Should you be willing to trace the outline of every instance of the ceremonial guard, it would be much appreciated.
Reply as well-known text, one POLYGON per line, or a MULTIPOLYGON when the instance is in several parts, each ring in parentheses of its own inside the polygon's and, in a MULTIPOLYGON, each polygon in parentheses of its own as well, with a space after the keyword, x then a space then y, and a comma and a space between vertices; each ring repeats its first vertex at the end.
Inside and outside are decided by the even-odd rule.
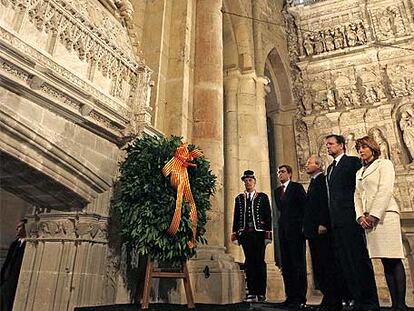
POLYGON ((268 196, 264 193, 255 191, 256 179, 252 170, 246 170, 241 178, 245 186, 245 191, 239 194, 235 199, 232 239, 233 243, 242 246, 245 257, 245 269, 247 280, 248 294, 245 301, 252 302, 256 301, 263 302, 266 298, 266 285, 267 281, 266 264, 264 259, 266 245, 271 243, 272 235, 272 227, 271 210, 268 196))

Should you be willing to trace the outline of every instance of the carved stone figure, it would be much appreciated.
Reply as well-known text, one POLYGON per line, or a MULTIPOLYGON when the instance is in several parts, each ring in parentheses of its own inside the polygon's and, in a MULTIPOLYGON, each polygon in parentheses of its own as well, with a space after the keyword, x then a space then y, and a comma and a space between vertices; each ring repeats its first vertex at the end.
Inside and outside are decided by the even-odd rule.
POLYGON ((339 49, 344 47, 344 37, 342 31, 341 32, 340 28, 336 28, 335 33, 334 41, 335 49, 339 49))
POLYGON ((393 145, 391 149, 392 159, 393 162, 395 166, 398 166, 402 164, 401 157, 401 150, 400 150, 398 145, 393 145))
POLYGON ((349 25, 347 30, 346 33, 346 35, 349 48, 350 47, 356 46, 358 41, 356 30, 356 25, 354 24, 350 24, 352 25, 349 25))
POLYGON ((355 106, 360 106, 361 104, 360 98, 360 94, 357 86, 355 85, 354 84, 351 88, 351 94, 352 104, 355 106))
POLYGON ((327 51, 331 51, 335 50, 334 37, 334 32, 329 30, 327 30, 324 35, 325 39, 325 46, 327 51))
POLYGON ((324 44, 324 40, 322 32, 319 32, 318 36, 315 39, 315 52, 316 54, 320 54, 324 52, 325 51, 324 44))
POLYGON ((369 104, 372 104, 378 101, 379 101, 378 94, 374 87, 372 86, 363 86, 363 87, 365 91, 364 95, 365 99, 365 102, 369 104))
POLYGON ((351 91, 347 91, 342 94, 338 102, 337 101, 337 105, 338 109, 340 107, 345 108, 349 108, 353 107, 353 104, 352 95, 351 91))
POLYGON ((359 44, 365 44, 367 42, 367 38, 364 26, 362 22, 361 21, 358 25, 356 35, 357 33, 357 40, 359 44))
POLYGON ((299 167, 301 172, 303 172, 303 169, 308 156, 310 155, 309 140, 307 134, 308 130, 306 124, 300 119, 296 121, 296 142, 297 158, 299 167))
POLYGON ((349 133, 346 138, 346 152, 348 155, 357 156, 358 156, 358 153, 355 148, 356 139, 355 138, 355 134, 353 133, 349 133))
POLYGON ((403 135, 403 139, 406 146, 409 152, 412 162, 414 159, 414 118, 413 114, 407 111, 403 111, 401 115, 399 123, 399 125, 403 135))
POLYGON ((384 137, 384 136, 379 128, 374 128, 371 133, 371 135, 376 142, 377 142, 380 147, 380 149, 381 153, 380 158, 386 159, 390 159, 390 156, 388 143, 384 137))
POLYGON ((388 37, 388 36, 392 35, 392 30, 394 23, 395 18, 394 13, 388 7, 381 15, 379 19, 379 28, 381 32, 384 37, 388 37))
POLYGON ((333 89, 328 89, 326 95, 326 99, 328 108, 335 108, 336 106, 336 101, 335 90, 333 89))
POLYGON ((304 50, 305 48, 306 55, 310 56, 314 54, 314 42, 313 44, 314 39, 312 35, 308 34, 309 35, 306 35, 304 39, 303 44, 304 50))

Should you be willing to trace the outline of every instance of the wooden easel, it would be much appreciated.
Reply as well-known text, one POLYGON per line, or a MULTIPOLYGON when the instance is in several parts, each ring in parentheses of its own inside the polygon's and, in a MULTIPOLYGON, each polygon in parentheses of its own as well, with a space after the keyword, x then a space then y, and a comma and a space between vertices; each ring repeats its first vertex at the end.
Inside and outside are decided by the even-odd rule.
POLYGON ((193 295, 190 282, 188 270, 186 262, 182 263, 182 272, 170 272, 154 271, 153 262, 149 257, 147 263, 146 270, 144 287, 142 303, 141 308, 143 310, 148 310, 151 282, 151 278, 168 278, 183 279, 186 297, 188 309, 194 309, 195 307, 193 295))

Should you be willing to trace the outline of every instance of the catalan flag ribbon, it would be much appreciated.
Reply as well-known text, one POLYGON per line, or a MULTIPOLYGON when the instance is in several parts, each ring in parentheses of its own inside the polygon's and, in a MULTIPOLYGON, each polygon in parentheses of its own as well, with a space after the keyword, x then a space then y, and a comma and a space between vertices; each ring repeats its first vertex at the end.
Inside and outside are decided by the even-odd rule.
POLYGON ((162 172, 165 177, 170 175, 170 182, 173 188, 177 190, 176 205, 172 221, 168 230, 167 233, 174 236, 178 230, 180 223, 183 196, 190 206, 190 217, 192 224, 193 237, 188 244, 190 248, 194 247, 195 243, 197 224, 197 211, 194 199, 191 191, 187 169, 188 166, 196 167, 196 164, 190 162, 194 159, 204 155, 201 150, 195 149, 189 153, 188 144, 181 144, 176 150, 173 158, 163 167, 162 172))

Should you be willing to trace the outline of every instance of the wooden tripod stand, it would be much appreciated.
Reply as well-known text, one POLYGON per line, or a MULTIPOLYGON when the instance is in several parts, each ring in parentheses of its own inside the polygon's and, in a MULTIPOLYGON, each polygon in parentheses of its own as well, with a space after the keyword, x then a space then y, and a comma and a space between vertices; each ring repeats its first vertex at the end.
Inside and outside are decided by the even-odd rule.
POLYGON ((187 265, 186 261, 182 265, 182 272, 168 272, 154 271, 153 261, 149 257, 148 259, 146 269, 144 288, 143 297, 141 308, 143 310, 148 310, 151 282, 151 278, 168 278, 183 279, 186 297, 187 303, 189 309, 194 309, 195 307, 193 295, 191 287, 187 265))

